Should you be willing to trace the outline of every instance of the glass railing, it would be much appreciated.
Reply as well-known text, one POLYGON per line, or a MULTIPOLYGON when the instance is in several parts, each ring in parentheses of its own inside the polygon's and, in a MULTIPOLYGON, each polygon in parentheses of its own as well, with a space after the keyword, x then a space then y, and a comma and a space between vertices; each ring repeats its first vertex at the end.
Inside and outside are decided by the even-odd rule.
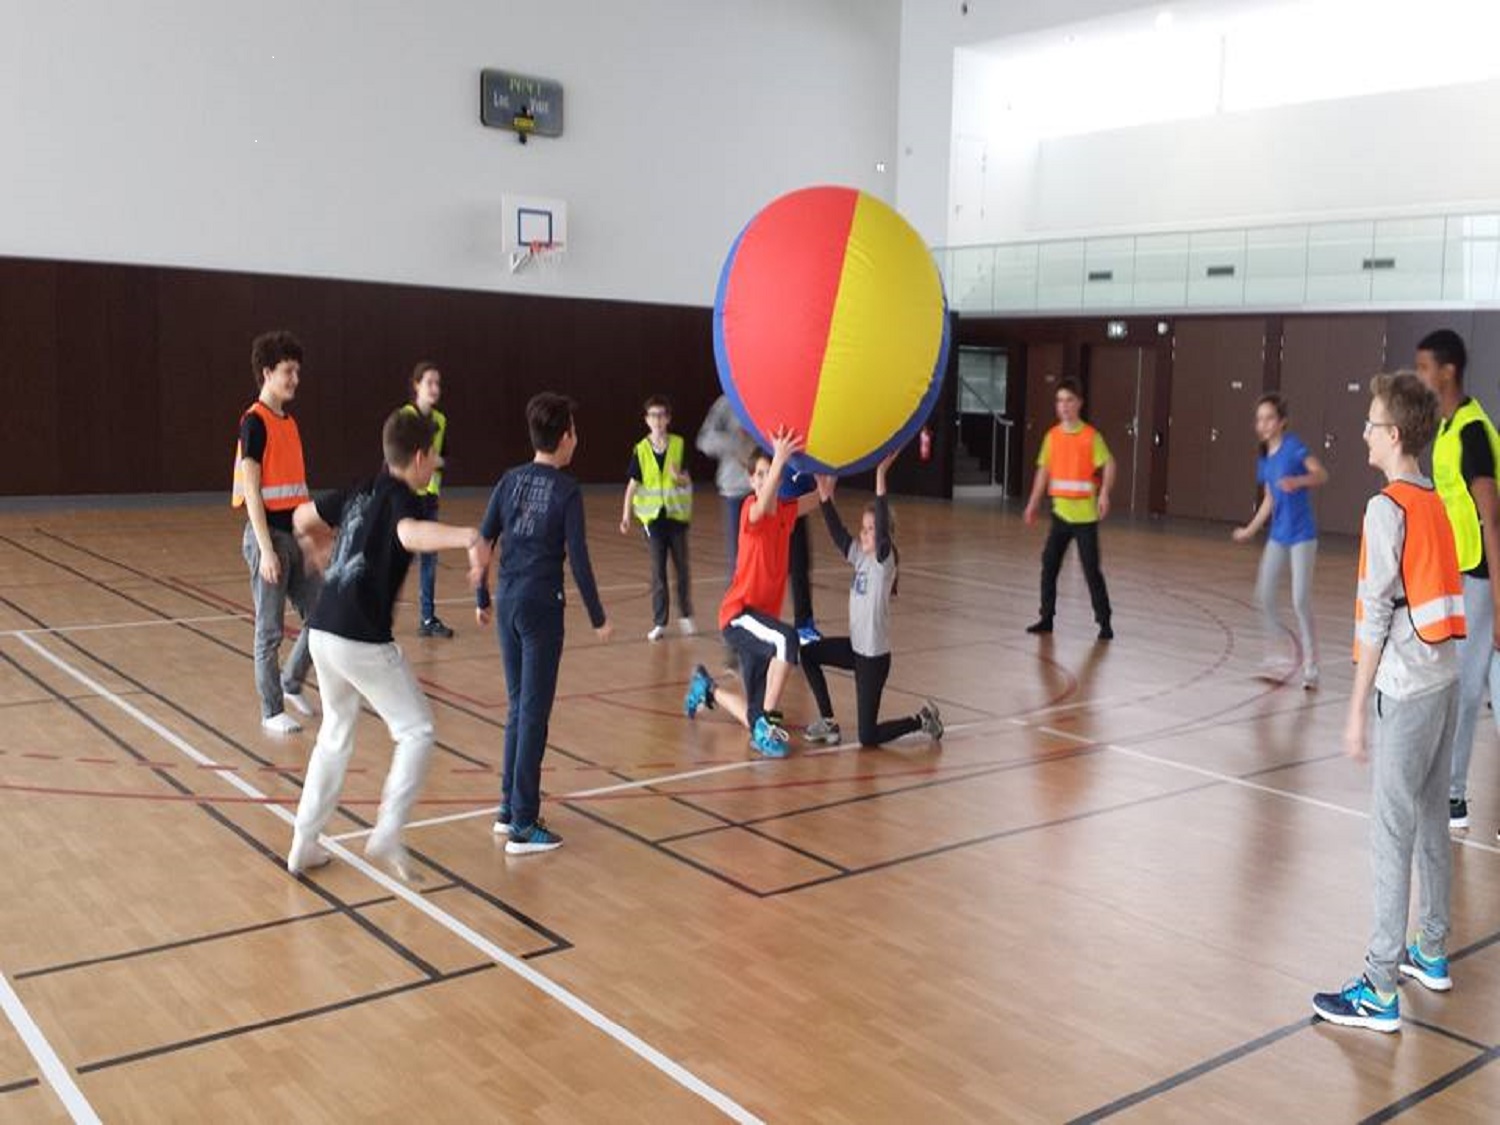
POLYGON ((1439 303, 1469 304, 1500 301, 1500 213, 1477 213, 1004 243, 934 249, 951 307, 962 313, 1217 309, 1267 309, 1439 303))

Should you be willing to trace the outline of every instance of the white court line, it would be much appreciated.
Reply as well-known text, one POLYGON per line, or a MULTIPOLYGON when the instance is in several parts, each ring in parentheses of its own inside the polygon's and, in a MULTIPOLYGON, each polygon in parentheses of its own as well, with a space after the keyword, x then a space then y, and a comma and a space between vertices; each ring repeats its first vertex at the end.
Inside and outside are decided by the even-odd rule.
POLYGON ((29 1052, 38 1064, 45 1079, 62 1102, 73 1121, 85 1125, 99 1125, 100 1119, 74 1081, 71 1072, 61 1061, 15 992, 9 980, 0 973, 0 1007, 17 1031, 29 1052))
POLYGON ((62 634, 135 628, 157 627, 245 620, 251 620, 254 616, 248 612, 181 618, 164 618, 112 623, 0 630, 0 636, 24 637, 34 635, 62 634))
MULTIPOLYGON (((761 1119, 587 1003, 416 892, 336 842, 324 838, 331 852, 380 886, 424 914, 462 940, 573 1012, 684 1088, 709 1102, 734 1121, 759 1125, 761 1119)), ((218 765, 181 737, 26 635, 18 638, 47 661, 146 727, 196 763, 207 766, 218 765)), ((267 795, 231 772, 219 775, 246 795, 265 801, 267 795)), ((267 812, 290 825, 295 825, 295 816, 279 806, 266 805, 267 812)))
MULTIPOLYGON (((1101 743, 1103 748, 1132 758, 1178 769, 1239 787, 1276 796, 1326 810, 1366 820, 1370 819, 1370 814, 1364 811, 1296 792, 1262 784, 1238 776, 1143 752, 1115 744, 1101 743)), ((1500 847, 1465 837, 1451 837, 1454 843, 1477 850, 1500 855, 1500 847)), ((1037 727, 1044 733, 1083 743, 1094 741, 1078 735, 1046 727, 1037 727)))

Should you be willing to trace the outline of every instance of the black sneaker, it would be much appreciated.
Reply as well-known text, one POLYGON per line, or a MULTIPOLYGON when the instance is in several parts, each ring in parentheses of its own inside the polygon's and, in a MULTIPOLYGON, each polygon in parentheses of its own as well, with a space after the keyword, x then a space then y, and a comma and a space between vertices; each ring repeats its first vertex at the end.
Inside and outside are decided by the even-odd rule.
POLYGON ((451 638, 455 635, 453 630, 449 627, 439 618, 434 617, 422 621, 419 626, 418 635, 422 637, 436 637, 446 639, 451 638))
POLYGON ((1108 621, 1100 625, 1097 639, 1101 641, 1110 641, 1114 639, 1114 633, 1111 625, 1108 621))
POLYGON ((1051 634, 1053 631, 1053 620, 1049 617, 1043 617, 1033 624, 1027 627, 1025 632, 1029 634, 1036 635, 1051 634))
POLYGON ((1450 809, 1449 826, 1451 830, 1467 829, 1470 825, 1466 799, 1450 799, 1449 805, 1450 809))

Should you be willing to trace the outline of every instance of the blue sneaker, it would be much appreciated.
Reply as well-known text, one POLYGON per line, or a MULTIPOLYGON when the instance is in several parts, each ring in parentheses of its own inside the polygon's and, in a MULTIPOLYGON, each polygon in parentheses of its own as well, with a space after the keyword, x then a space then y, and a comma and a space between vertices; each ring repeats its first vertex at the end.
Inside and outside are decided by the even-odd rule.
POLYGON ((797 625, 796 629, 799 639, 800 645, 804 646, 822 641, 823 636, 812 620, 809 619, 797 625))
POLYGON ((508 854, 529 854, 553 850, 563 845, 563 840, 561 836, 547 828, 543 820, 539 819, 527 829, 511 825, 510 836, 505 849, 508 854))
POLYGON ((684 709, 686 716, 693 719, 700 708, 714 709, 714 696, 715 682, 704 665, 700 664, 695 667, 684 701, 684 709))
POLYGON ((1453 984, 1449 969, 1449 962, 1447 956, 1428 957, 1421 951, 1420 940, 1415 938, 1407 948, 1405 957, 1398 967, 1400 974, 1413 978, 1430 990, 1443 992, 1452 990, 1453 984))
POLYGON ((789 751, 789 736, 784 728, 772 722, 765 715, 757 719, 752 731, 750 741, 753 748, 764 757, 785 758, 789 751))
POLYGON ((1366 977, 1362 976, 1350 982, 1339 992, 1314 994, 1313 1003, 1314 1012, 1321 1018, 1337 1025, 1359 1027, 1386 1033, 1399 1031, 1401 1025, 1398 995, 1392 993, 1388 999, 1382 999, 1366 977))

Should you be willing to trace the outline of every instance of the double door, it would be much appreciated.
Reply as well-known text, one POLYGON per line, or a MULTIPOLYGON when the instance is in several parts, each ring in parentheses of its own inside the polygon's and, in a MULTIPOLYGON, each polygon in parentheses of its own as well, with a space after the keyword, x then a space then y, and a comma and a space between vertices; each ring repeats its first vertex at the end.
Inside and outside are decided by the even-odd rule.
POLYGON ((1258 446, 1254 431, 1255 404, 1262 392, 1267 341, 1265 318, 1216 318, 1179 321, 1173 343, 1172 397, 1168 428, 1167 512, 1174 516, 1237 522, 1249 521, 1257 502, 1255 468, 1258 446))

